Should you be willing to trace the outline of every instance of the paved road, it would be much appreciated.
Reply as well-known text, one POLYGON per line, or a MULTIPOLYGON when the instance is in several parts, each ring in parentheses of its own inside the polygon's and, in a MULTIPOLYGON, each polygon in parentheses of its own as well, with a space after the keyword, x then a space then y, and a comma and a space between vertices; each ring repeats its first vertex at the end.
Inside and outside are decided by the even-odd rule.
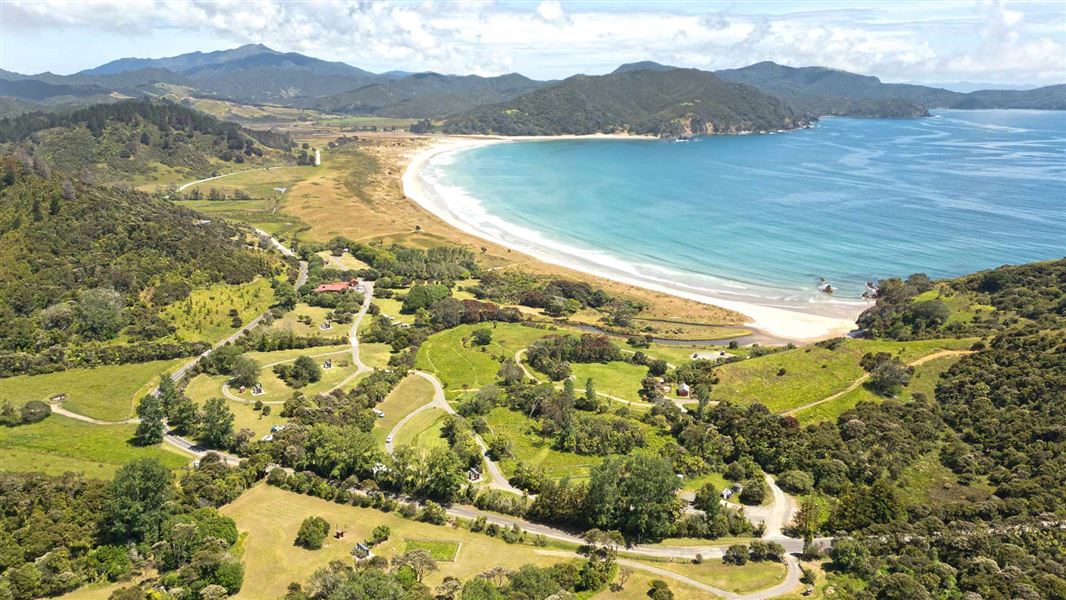
MULTIPOLYGON (((797 407, 783 413, 785 415, 793 415, 810 408, 835 400, 859 387, 869 379, 869 374, 865 374, 853 382, 845 389, 822 399, 797 407)), ((961 356, 974 353, 970 350, 942 350, 920 358, 907 364, 908 366, 915 367, 936 359, 951 356, 961 356)))

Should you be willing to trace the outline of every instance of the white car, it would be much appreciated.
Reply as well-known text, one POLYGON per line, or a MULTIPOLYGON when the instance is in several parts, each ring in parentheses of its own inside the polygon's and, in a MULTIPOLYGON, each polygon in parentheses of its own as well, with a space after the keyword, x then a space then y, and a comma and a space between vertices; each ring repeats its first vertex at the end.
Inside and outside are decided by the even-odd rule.
POLYGON ((391 444, 393 440, 391 435, 386 437, 386 444, 391 444))

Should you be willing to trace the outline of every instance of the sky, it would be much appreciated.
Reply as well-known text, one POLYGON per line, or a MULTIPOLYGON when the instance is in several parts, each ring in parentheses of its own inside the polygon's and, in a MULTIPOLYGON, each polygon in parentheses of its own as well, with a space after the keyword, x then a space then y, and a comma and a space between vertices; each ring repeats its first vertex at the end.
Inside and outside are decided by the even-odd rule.
POLYGON ((883 81, 933 83, 966 81, 1010 85, 1043 85, 1066 82, 1066 2, 923 1, 837 2, 587 2, 548 0, 530 2, 474 1, 439 2, 299 1, 48 1, 0 0, 0 68, 25 73, 72 73, 127 56, 155 58, 188 52, 220 50, 250 43, 342 62, 376 72, 395 70, 490 75, 517 72, 539 79, 562 78, 576 73, 601 74, 623 63, 644 60, 704 69, 734 68, 766 60, 793 66, 825 66, 881 77, 883 81))

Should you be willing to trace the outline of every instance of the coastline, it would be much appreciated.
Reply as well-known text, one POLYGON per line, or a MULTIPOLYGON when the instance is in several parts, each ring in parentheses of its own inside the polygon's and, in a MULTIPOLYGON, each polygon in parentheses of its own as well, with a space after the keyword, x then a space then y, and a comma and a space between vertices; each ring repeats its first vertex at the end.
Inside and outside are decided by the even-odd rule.
MULTIPOLYGON (((424 176, 431 161, 461 151, 498 143, 576 139, 658 139, 640 136, 597 134, 589 136, 532 136, 511 138, 496 136, 452 136, 437 138, 410 158, 402 177, 403 194, 422 208, 451 226, 468 234, 533 257, 543 262, 630 285, 730 310, 747 316, 749 320, 745 325, 773 337, 789 341, 808 342, 846 334, 855 329, 855 319, 870 303, 861 301, 808 308, 797 306, 783 306, 771 299, 743 297, 731 298, 721 291, 698 287, 638 273, 629 265, 606 254, 584 252, 539 238, 535 232, 526 232, 526 236, 509 236, 503 233, 509 225, 498 219, 486 217, 480 225, 456 208, 465 201, 458 193, 448 196, 424 176), (486 228, 484 222, 494 220, 500 227, 486 228), (600 254, 595 258, 588 258, 592 254, 600 254)), ((476 199, 469 198, 466 209, 477 208, 476 199)))

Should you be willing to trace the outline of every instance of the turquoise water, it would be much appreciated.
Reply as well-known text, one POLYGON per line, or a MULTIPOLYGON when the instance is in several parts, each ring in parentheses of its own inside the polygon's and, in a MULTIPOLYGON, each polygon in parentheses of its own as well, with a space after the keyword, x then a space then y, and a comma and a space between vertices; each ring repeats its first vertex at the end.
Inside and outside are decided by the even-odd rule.
POLYGON ((627 279, 783 302, 837 303, 861 296, 866 280, 924 272, 934 277, 953 276, 999 265, 1062 257, 1066 252, 1066 113, 1033 111, 939 111, 934 117, 914 120, 825 119, 811 129, 771 135, 708 137, 681 143, 652 140, 572 140, 500 143, 448 154, 432 160, 422 175, 452 214, 478 233, 559 263, 605 274, 626 273, 627 279), (839 290, 831 301, 816 290, 821 277, 839 290))

